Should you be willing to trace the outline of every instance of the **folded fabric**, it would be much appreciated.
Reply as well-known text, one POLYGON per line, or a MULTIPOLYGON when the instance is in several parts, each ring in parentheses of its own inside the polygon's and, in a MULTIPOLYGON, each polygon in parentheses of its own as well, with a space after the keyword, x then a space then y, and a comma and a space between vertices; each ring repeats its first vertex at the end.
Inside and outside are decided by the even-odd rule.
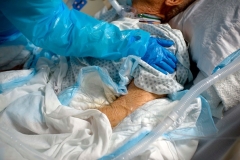
POLYGON ((0 72, 0 93, 6 92, 6 91, 17 87, 23 85, 29 81, 35 74, 35 70, 33 69, 29 69, 31 70, 21 70, 17 72, 15 71, 0 72))
MULTIPOLYGON (((96 159, 104 155, 107 151, 111 133, 111 126, 106 116, 97 110, 91 110, 83 111, 61 105, 52 87, 51 78, 49 73, 54 70, 59 73, 52 60, 41 56, 36 64, 36 74, 28 81, 23 85, 4 92, 0 96, 1 107, 0 122, 2 127, 13 135, 13 139, 21 140, 20 144, 26 148, 30 148, 39 152, 50 159, 54 158, 59 159, 96 159)), ((4 145, 1 149, 7 149, 6 153, 0 155, 0 159, 8 159, 10 153, 7 151, 11 150, 11 157, 16 157, 22 155, 17 159, 22 159, 28 157, 28 159, 32 159, 31 154, 22 149, 20 149, 15 145, 8 146, 8 139, 5 139, 0 145, 4 145)), ((14 77, 10 77, 4 81, 6 81, 14 77)), ((4 138, 1 134, 0 139, 4 138)), ((11 71, 17 73, 19 71, 11 71)))
POLYGON ((219 81, 215 84, 214 85, 215 88, 217 93, 221 99, 224 106, 224 110, 228 110, 228 109, 237 105, 240 101, 240 71, 239 71, 232 75, 229 75, 228 77, 224 79, 219 81))

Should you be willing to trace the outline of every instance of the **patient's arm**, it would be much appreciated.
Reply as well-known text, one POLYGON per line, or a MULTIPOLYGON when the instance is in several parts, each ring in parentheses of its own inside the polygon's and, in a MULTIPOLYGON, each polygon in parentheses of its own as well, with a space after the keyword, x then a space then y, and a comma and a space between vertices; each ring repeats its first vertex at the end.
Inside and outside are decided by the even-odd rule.
POLYGON ((110 122, 112 127, 114 127, 119 124, 119 122, 123 120, 123 119, 145 103, 158 98, 165 97, 165 95, 157 95, 153 93, 148 92, 139 88, 135 86, 133 82, 132 81, 128 87, 128 94, 120 97, 108 106, 105 106, 99 109, 102 112, 106 114, 110 122))

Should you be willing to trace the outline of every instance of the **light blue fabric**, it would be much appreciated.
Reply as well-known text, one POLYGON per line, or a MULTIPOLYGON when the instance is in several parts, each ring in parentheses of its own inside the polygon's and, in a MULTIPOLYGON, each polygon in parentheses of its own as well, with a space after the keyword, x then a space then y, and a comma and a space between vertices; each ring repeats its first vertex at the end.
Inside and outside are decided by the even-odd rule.
POLYGON ((75 85, 70 87, 59 93, 58 98, 61 104, 67 106, 68 106, 71 101, 73 97, 79 89, 79 84, 76 83, 75 85))
MULTIPOLYGON (((212 118, 210 107, 206 99, 201 96, 200 96, 202 104, 202 109, 200 114, 196 123, 196 127, 187 128, 181 129, 177 129, 164 134, 165 137, 169 139, 175 140, 182 139, 186 139, 199 138, 209 136, 211 136, 217 133, 218 130, 217 129, 212 118)), ((179 100, 186 94, 187 90, 179 92, 169 95, 169 96, 173 101, 178 100, 179 100)))
MULTIPOLYGON (((51 53, 44 50, 40 50, 40 52, 36 51, 32 51, 34 52, 33 57, 29 60, 30 61, 25 63, 27 63, 26 66, 27 67, 31 68, 32 71, 26 76, 18 77, 8 82, 4 83, 0 83, 0 93, 2 93, 8 90, 21 86, 25 84, 35 76, 37 72, 38 68, 36 66, 37 62, 41 56, 42 57, 43 57, 50 60, 55 64, 56 64, 60 61, 59 60, 56 54, 51 53)), ((36 47, 35 49, 37 49, 36 47)))
POLYGON ((74 82, 75 84, 65 89, 61 92, 59 93, 58 98, 60 102, 64 105, 69 105, 69 104, 77 91, 81 90, 82 84, 82 82, 87 75, 94 72, 99 75, 102 82, 100 83, 103 83, 113 89, 114 93, 117 95, 123 95, 127 93, 127 85, 133 77, 131 75, 137 66, 139 62, 135 59, 131 57, 128 57, 127 60, 118 63, 113 61, 102 60, 91 58, 84 58, 79 61, 75 60, 77 59, 73 57, 71 57, 72 64, 72 68, 75 68, 74 74, 77 74, 77 77, 73 78, 76 79, 76 83, 74 82), (83 64, 87 66, 83 67, 83 64))
POLYGON ((116 60, 131 54, 142 57, 146 53, 146 48, 150 34, 142 30, 129 30, 121 31, 115 26, 111 24, 97 20, 83 13, 73 10, 69 10, 61 0, 42 0, 38 1, 30 0, 25 0, 21 1, 15 0, 10 0, 8 1, 0 1, 0 10, 12 24, 30 40, 36 45, 57 54, 65 56, 90 57, 94 57, 112 60, 116 60), (129 38, 138 36, 138 40, 132 43, 129 43, 129 38))
POLYGON ((235 51, 235 52, 231 54, 222 61, 219 65, 215 67, 212 74, 213 74, 230 63, 239 56, 240 56, 240 50, 239 50, 235 51))
POLYGON ((127 90, 126 85, 129 83, 123 80, 124 81, 123 84, 116 84, 109 75, 107 70, 103 68, 101 68, 97 66, 88 66, 90 67, 86 67, 82 68, 78 77, 78 82, 80 87, 81 85, 82 80, 86 74, 93 72, 97 72, 99 75, 103 83, 107 85, 107 86, 111 86, 114 90, 117 93, 122 94, 126 94, 127 92, 127 90))
POLYGON ((59 57, 55 54, 50 52, 43 49, 40 49, 37 47, 33 49, 33 57, 31 61, 31 64, 27 64, 31 67, 29 68, 35 68, 38 60, 39 60, 40 57, 42 57, 46 58, 50 60, 55 64, 57 64, 59 61, 59 57))
POLYGON ((29 75, 22 77, 18 77, 18 78, 8 82, 4 83, 0 83, 0 93, 2 93, 6 91, 14 88, 17 87, 21 86, 28 82, 36 73, 36 71, 34 70, 31 71, 29 75))
POLYGON ((81 90, 82 83, 81 85, 81 83, 87 74, 95 72, 99 75, 102 82, 103 83, 113 89, 116 94, 126 94, 127 92, 127 87, 126 89, 127 82, 120 84, 116 84, 112 79, 104 68, 101 68, 97 66, 88 66, 90 67, 85 67, 81 69, 79 74, 78 77, 77 83, 72 86, 68 88, 67 88, 61 92, 60 93, 58 96, 59 101, 64 105, 69 105, 69 104, 77 91, 81 90))

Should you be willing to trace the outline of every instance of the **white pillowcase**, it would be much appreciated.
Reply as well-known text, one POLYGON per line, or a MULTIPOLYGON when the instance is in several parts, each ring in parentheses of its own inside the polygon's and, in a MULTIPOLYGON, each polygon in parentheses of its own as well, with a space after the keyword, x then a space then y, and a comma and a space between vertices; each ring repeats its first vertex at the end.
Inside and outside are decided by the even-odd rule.
POLYGON ((205 76, 212 74, 213 69, 225 58, 229 55, 235 51, 240 48, 240 5, 239 0, 197 0, 183 12, 174 17, 169 23, 172 27, 181 30, 185 39, 190 45, 190 50, 192 57, 193 61, 197 62, 197 67, 202 71, 205 76))

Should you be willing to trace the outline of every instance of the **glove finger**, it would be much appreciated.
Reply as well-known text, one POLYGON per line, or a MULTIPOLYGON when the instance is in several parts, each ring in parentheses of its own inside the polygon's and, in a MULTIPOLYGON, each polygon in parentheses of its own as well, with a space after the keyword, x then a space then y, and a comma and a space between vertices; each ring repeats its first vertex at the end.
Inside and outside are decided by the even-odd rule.
POLYGON ((154 64, 153 66, 152 64, 152 67, 166 75, 167 75, 167 72, 161 68, 154 64))
POLYGON ((169 47, 173 45, 175 43, 171 40, 159 38, 157 38, 157 40, 158 44, 164 47, 169 47))
POLYGON ((177 63, 177 58, 176 57, 172 52, 165 48, 163 48, 163 49, 166 54, 165 54, 168 58, 173 59, 171 60, 175 63, 177 63))
POLYGON ((171 74, 174 73, 175 70, 173 68, 163 61, 160 62, 156 64, 154 64, 166 71, 171 74))
POLYGON ((172 59, 168 57, 165 57, 164 59, 163 57, 163 61, 167 64, 172 68, 175 69, 176 67, 176 63, 174 63, 172 59))

